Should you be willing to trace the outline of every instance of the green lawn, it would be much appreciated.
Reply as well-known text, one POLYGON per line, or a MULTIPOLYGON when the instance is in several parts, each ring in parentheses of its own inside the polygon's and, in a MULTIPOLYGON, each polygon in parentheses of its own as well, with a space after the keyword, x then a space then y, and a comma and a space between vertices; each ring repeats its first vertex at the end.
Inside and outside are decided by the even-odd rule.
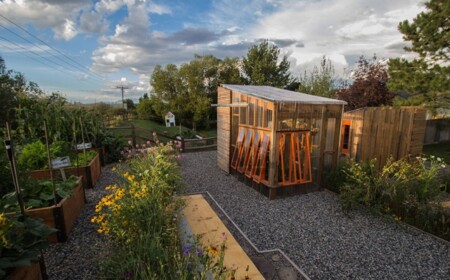
MULTIPOLYGON (((180 130, 180 126, 172 127, 167 127, 162 123, 157 122, 152 120, 132 120, 128 121, 124 121, 118 124, 118 127, 129 127, 133 122, 136 127, 145 129, 153 132, 153 131, 161 134, 166 133, 167 135, 172 137, 180 134, 180 130)), ((206 137, 216 137, 218 132, 214 129, 212 130, 202 130, 196 133, 206 137)), ((186 127, 182 126, 181 131, 185 136, 185 137, 190 138, 196 134, 192 130, 186 127), (189 137, 185 135, 193 135, 189 137)), ((129 135, 131 134, 130 130, 114 130, 114 133, 119 136, 129 135)), ((143 136, 150 137, 146 133, 138 130, 138 134, 143 136)))
POLYGON ((437 144, 425 145, 423 148, 423 154, 429 155, 433 155, 437 157, 443 158, 446 163, 446 164, 450 165, 450 140, 446 142, 439 143, 437 144))

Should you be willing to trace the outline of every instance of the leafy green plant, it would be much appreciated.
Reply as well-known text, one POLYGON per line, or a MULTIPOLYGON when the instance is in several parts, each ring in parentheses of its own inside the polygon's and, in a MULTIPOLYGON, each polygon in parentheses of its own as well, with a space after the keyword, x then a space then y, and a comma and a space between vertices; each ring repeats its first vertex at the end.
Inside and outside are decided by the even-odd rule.
POLYGON ((327 173, 325 177, 324 182, 326 188, 337 193, 340 193, 341 188, 344 186, 348 179, 346 173, 343 171, 346 170, 350 167, 349 164, 348 160, 340 160, 336 168, 327 173))
POLYGON ((378 213, 392 216, 396 220, 402 220, 445 238, 449 239, 450 225, 450 209, 444 209, 439 203, 435 202, 436 198, 443 194, 446 187, 445 177, 439 176, 440 170, 446 166, 441 158, 430 156, 429 158, 423 157, 418 157, 414 160, 403 159, 398 161, 389 159, 384 167, 379 172, 375 168, 375 160, 367 164, 359 164, 352 160, 347 168, 343 170, 347 180, 341 189, 340 196, 343 208, 347 210, 363 204, 378 213))
POLYGON ((1 177, 0 184, 0 196, 2 196, 13 189, 14 189, 12 177, 11 173, 9 160, 8 160, 5 148, 3 145, 0 149, 0 179, 1 177))
POLYGON ((48 162, 46 148, 44 144, 39 140, 34 142, 33 142, 24 146, 18 158, 18 165, 20 169, 25 170, 25 169, 34 170, 45 168, 48 166, 48 162))
MULTIPOLYGON (((28 209, 46 207, 54 204, 54 198, 52 184, 51 180, 31 180, 22 184, 22 195, 25 208, 28 209)), ((64 181, 55 181, 56 201, 59 201, 72 195, 74 189, 78 184, 78 177, 71 177, 64 181)), ((11 192, 3 196, 3 198, 0 202, 0 209, 11 212, 19 210, 15 192, 11 192)))
POLYGON ((371 207, 375 206, 381 195, 380 184, 376 175, 376 159, 371 160, 369 163, 359 163, 352 159, 351 159, 348 166, 342 171, 345 175, 347 179, 345 183, 340 190, 340 196, 344 209, 349 210, 360 204, 371 207))
POLYGON ((93 150, 89 150, 88 152, 87 150, 85 155, 84 152, 79 152, 74 159, 71 159, 72 166, 78 167, 81 166, 86 166, 94 159, 97 154, 97 152, 93 150))
POLYGON ((31 217, 18 214, 13 215, 15 216, 7 216, 1 212, 0 217, 0 277, 4 278, 17 267, 25 266, 37 262, 42 249, 46 248, 48 235, 56 231, 56 230, 50 228, 41 221, 31 217))

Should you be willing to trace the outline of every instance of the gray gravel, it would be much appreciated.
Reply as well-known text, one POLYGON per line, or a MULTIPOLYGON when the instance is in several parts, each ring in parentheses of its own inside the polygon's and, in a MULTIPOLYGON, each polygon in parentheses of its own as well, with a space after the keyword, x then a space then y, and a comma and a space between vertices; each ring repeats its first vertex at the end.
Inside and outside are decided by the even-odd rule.
POLYGON ((342 210, 335 194, 324 191, 270 201, 264 196, 238 180, 237 178, 222 171, 216 166, 216 152, 203 152, 199 153, 182 154, 181 169, 187 185, 185 193, 208 191, 260 250, 280 248, 312 279, 450 279, 450 246, 433 238, 427 234, 412 230, 388 219, 375 216, 364 210, 358 210, 346 215, 342 210))
POLYGON ((117 179, 116 175, 111 171, 111 166, 102 168, 102 174, 95 188, 86 190, 86 196, 87 202, 83 210, 74 225, 68 241, 62 243, 52 244, 44 253, 44 258, 48 275, 50 280, 59 280, 98 279, 102 278, 99 269, 98 261, 102 260, 109 247, 108 239, 98 233, 96 225, 90 222, 91 218, 95 215, 95 205, 109 191, 105 191, 104 187, 115 182, 117 179))

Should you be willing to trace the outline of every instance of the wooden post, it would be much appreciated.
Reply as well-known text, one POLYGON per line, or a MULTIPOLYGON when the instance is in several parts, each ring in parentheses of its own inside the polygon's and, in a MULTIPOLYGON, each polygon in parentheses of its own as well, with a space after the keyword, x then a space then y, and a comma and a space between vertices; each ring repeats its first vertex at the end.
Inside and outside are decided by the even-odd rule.
POLYGON ((324 165, 325 149, 327 132, 328 120, 328 109, 326 105, 323 105, 322 110, 322 122, 321 127, 322 131, 320 133, 320 143, 319 150, 320 148, 319 159, 319 164, 318 173, 317 184, 315 187, 316 191, 322 187, 322 181, 324 165))
POLYGON ((269 167, 268 179, 270 188, 271 187, 276 187, 278 182, 277 174, 278 168, 278 160, 279 154, 277 146, 278 146, 279 140, 276 133, 278 120, 277 115, 278 107, 276 103, 274 103, 273 111, 272 124, 271 138, 270 143, 269 164, 268 169, 269 167))
POLYGON ((136 131, 134 123, 132 123, 131 126, 131 134, 133 147, 135 147, 136 143, 136 131))

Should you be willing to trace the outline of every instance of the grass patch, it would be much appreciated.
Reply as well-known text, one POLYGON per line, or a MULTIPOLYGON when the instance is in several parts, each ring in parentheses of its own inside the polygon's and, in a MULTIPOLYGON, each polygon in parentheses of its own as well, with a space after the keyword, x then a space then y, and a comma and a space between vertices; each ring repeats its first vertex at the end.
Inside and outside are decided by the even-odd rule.
POLYGON ((423 147, 423 154, 436 156, 437 157, 443 158, 446 163, 446 164, 450 164, 450 141, 446 141, 448 142, 443 142, 436 144, 427 145, 423 147))
MULTIPOLYGON (((119 122, 118 127, 130 127, 133 122, 135 126, 141 128, 154 132, 161 133, 159 134, 167 133, 168 136, 173 137, 180 134, 180 126, 172 127, 167 127, 162 123, 156 121, 150 120, 131 120, 127 121, 119 122)), ((188 139, 194 138, 195 134, 199 134, 205 137, 216 137, 217 133, 216 129, 205 130, 201 130, 196 133, 187 127, 181 126, 181 132, 183 136, 188 139)), ((122 130, 113 130, 114 134, 120 137, 128 136, 131 135, 131 130, 127 129, 122 130)), ((145 132, 141 131, 137 131, 137 134, 141 136, 149 137, 151 138, 152 136, 145 132)), ((164 139, 159 139, 164 142, 164 139)))

